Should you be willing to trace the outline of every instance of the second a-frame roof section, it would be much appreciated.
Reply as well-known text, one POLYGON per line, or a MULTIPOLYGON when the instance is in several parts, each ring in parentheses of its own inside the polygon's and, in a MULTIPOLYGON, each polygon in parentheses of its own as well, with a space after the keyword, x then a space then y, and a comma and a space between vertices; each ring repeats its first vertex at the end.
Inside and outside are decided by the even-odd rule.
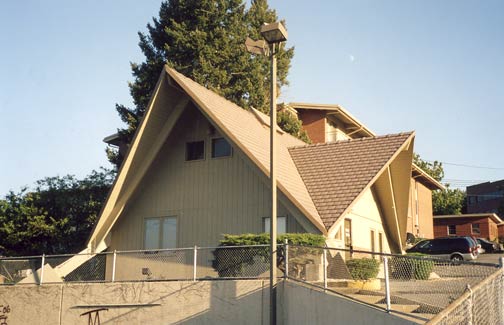
POLYGON ((329 229, 360 195, 364 191, 373 184, 376 179, 402 149, 409 144, 414 136, 414 132, 391 135, 346 140, 329 143, 290 148, 290 153, 325 225, 329 229))
MULTIPOLYGON (((269 126, 259 122, 257 115, 259 112, 251 113, 179 73, 173 69, 165 67, 167 74, 182 88, 205 115, 241 150, 258 166, 265 175, 269 176, 269 153, 269 126)), ((278 187, 287 197, 324 235, 327 231, 302 179, 288 151, 288 147, 297 146, 305 143, 285 132, 277 132, 278 145, 277 150, 277 167, 278 187)))

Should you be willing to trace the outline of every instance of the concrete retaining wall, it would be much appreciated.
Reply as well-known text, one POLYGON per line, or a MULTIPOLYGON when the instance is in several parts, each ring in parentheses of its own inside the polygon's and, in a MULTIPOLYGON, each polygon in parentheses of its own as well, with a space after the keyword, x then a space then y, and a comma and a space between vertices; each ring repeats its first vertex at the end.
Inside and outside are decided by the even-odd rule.
POLYGON ((282 302, 282 316, 284 324, 294 325, 297 324, 325 324, 378 325, 403 325, 416 324, 394 315, 361 303, 356 302, 334 294, 325 293, 321 290, 309 287, 289 281, 283 283, 282 302))
MULTIPOLYGON (((100 312, 101 324, 264 324, 268 324, 269 316, 269 289, 267 281, 257 280, 240 280, 230 281, 217 281, 139 282, 78 284, 60 284, 0 286, 0 306, 9 306, 9 312, 3 313, 0 307, 0 316, 7 316, 5 323, 9 325, 22 324, 88 324, 88 317, 79 315, 96 308, 105 307, 109 310, 100 312)), ((413 324, 404 319, 388 314, 381 310, 290 281, 280 281, 278 288, 278 324, 373 324, 380 325, 413 324)))
POLYGON ((211 281, 189 282, 147 282, 76 284, 49 284, 41 286, 31 285, 0 287, 0 305, 9 306, 10 312, 5 314, 7 324, 87 324, 87 316, 79 316, 84 312, 104 306, 110 310, 100 312, 101 324, 255 324, 268 323, 268 284, 260 280, 249 281, 211 281))

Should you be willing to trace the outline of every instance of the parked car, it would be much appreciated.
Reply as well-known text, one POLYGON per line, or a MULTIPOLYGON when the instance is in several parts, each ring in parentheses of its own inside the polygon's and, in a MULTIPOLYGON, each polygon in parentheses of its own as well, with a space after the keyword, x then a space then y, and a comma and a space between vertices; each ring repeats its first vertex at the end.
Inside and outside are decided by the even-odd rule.
POLYGON ((478 254, 477 250, 477 246, 473 240, 469 237, 459 236, 461 237, 453 237, 439 238, 421 241, 411 248, 405 251, 409 253, 422 253, 445 259, 449 259, 453 261, 473 260, 477 258, 478 254))
POLYGON ((492 253, 499 252, 500 250, 500 245, 497 243, 487 240, 483 238, 477 238, 478 243, 479 243, 486 253, 492 253))

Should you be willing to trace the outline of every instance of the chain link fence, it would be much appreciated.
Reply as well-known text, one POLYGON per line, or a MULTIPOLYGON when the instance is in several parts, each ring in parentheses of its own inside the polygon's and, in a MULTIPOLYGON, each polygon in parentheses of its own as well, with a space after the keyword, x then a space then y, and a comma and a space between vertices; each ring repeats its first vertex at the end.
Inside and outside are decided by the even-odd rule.
MULTIPOLYGON (((472 296, 476 303, 473 308, 474 317, 495 314, 493 308, 499 304, 499 294, 504 288, 502 283, 496 283, 497 279, 502 280, 503 271, 498 265, 472 262, 453 262, 446 260, 416 256, 384 254, 373 252, 328 248, 317 248, 287 245, 287 257, 288 278, 310 284, 385 310, 407 314, 421 321, 427 321, 455 302, 469 290, 476 287, 496 274, 500 274, 493 283, 498 286, 490 291, 491 284, 486 286, 487 290, 474 291, 472 296)), ((501 314, 498 319, 503 323, 504 319, 501 314)), ((459 312, 468 312, 462 307, 459 312)), ((460 324, 458 322, 445 324, 460 324)))
MULTIPOLYGON (((407 314, 421 321, 430 321, 434 324, 504 324, 503 271, 498 265, 473 262, 458 262, 415 256, 395 255, 353 250, 289 245, 278 245, 277 276, 306 283, 388 311, 407 314)), ((62 255, 0 258, 0 285, 57 283, 68 282, 172 281, 178 280, 247 279, 268 278, 270 269, 270 254, 268 245, 196 247, 190 248, 107 252, 95 254, 62 255)))
MULTIPOLYGON (((58 255, 49 255, 26 257, 0 258, 0 285, 57 283, 66 282, 96 282, 141 281, 190 280, 234 278, 268 278, 270 269, 269 262, 269 245, 244 246, 200 247, 173 249, 118 251, 92 254, 58 255)), ((282 268, 278 270, 279 275, 283 276, 282 268)))
POLYGON ((445 325, 472 324, 483 324, 496 325, 504 323, 504 294, 503 290, 504 284, 502 271, 498 270, 478 284, 473 287, 468 286, 464 294, 455 301, 447 308, 442 311, 427 324, 445 325))

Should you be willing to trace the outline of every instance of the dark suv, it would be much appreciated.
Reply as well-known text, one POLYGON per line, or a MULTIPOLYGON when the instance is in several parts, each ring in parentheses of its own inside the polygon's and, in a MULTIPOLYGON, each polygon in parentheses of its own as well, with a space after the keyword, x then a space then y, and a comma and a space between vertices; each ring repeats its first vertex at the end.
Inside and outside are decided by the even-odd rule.
POLYGON ((476 259, 478 255, 477 247, 472 239, 468 237, 448 237, 444 238, 438 238, 430 240, 423 240, 405 251, 409 253, 422 253, 442 258, 449 259, 453 261, 472 260, 476 259))

